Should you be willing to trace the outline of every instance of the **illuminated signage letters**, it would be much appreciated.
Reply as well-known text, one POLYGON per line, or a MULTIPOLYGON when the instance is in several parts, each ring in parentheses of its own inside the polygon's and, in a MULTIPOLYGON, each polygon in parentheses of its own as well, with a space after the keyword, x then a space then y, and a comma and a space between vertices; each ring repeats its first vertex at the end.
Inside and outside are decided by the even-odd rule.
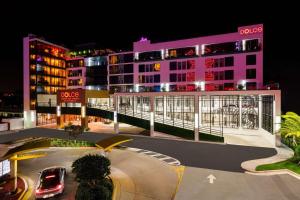
POLYGON ((240 29, 239 33, 242 35, 247 35, 252 34, 259 33, 263 32, 263 27, 261 26, 257 27, 249 28, 244 28, 240 29))
POLYGON ((69 90, 71 91, 60 91, 58 98, 59 98, 60 102, 79 102, 77 103, 81 102, 81 95, 82 97, 81 91, 73 90, 69 90))

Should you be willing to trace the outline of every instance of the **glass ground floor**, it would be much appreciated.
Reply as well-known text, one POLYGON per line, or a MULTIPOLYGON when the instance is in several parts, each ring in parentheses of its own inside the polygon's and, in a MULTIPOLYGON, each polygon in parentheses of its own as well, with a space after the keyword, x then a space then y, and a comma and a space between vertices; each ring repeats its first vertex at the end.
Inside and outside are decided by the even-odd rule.
POLYGON ((240 94, 235 91, 231 92, 211 93, 171 93, 140 93, 143 95, 135 94, 116 94, 115 98, 117 103, 115 110, 119 113, 145 119, 150 119, 151 112, 153 112, 154 122, 170 125, 186 129, 194 130, 197 126, 200 131, 207 130, 218 135, 222 135, 224 128, 243 129, 253 130, 262 129, 274 134, 275 118, 280 111, 276 110, 276 100, 280 102, 277 93, 267 92, 263 93, 247 91, 240 92, 240 94))
MULTIPOLYGON (((57 122, 57 116, 56 114, 52 114, 38 113, 37 116, 37 125, 43 125, 52 124, 56 124, 57 122)), ((81 125, 82 121, 81 120, 81 115, 77 115, 65 114, 63 115, 61 115, 61 119, 64 126, 70 124, 68 123, 72 123, 74 125, 81 125)), ((102 122, 106 121, 106 120, 100 117, 90 116, 88 116, 88 123, 95 122, 102 122)))
MULTIPOLYGON (((272 134, 277 133, 280 127, 281 113, 281 95, 280 90, 254 90, 250 91, 245 90, 241 91, 215 91, 183 92, 161 92, 153 93, 149 92, 143 93, 116 93, 112 95, 104 101, 91 100, 84 104, 80 104, 81 110, 81 115, 60 115, 58 122, 55 114, 37 114, 38 125, 59 122, 60 126, 69 122, 86 124, 89 122, 103 121, 105 120, 94 116, 86 116, 86 108, 106 110, 114 113, 115 130, 117 130, 118 119, 116 113, 142 119, 149 120, 150 126, 150 133, 154 131, 154 125, 162 124, 194 131, 195 133, 207 133, 222 136, 225 129, 236 130, 242 131, 243 130, 264 130, 272 134), (83 122, 82 115, 85 118, 83 122)), ((73 109, 69 105, 68 109, 73 109)))

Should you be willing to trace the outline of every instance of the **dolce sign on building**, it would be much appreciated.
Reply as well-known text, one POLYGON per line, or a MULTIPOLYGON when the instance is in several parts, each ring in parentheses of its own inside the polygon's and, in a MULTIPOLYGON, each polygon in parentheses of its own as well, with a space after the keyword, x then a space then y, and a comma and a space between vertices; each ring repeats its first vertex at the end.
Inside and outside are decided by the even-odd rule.
POLYGON ((73 90, 62 90, 58 91, 58 96, 57 94, 58 99, 58 103, 81 103, 84 97, 83 90, 79 89, 75 89, 73 90))
POLYGON ((259 25, 244 27, 240 27, 239 30, 240 35, 248 35, 262 33, 263 31, 263 25, 261 24, 259 25))

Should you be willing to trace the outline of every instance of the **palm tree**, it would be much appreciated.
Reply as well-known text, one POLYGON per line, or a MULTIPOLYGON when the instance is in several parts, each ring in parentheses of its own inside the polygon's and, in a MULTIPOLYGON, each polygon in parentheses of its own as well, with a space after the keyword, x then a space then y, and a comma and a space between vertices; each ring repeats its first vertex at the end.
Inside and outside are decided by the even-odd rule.
POLYGON ((111 164, 109 159, 103 156, 99 155, 87 155, 81 158, 80 158, 73 162, 72 167, 72 172, 76 174, 76 179, 79 184, 76 194, 76 200, 82 199, 93 200, 107 200, 111 199, 113 187, 112 180, 108 177, 110 174, 110 164, 111 164))
POLYGON ((298 144, 297 138, 298 140, 300 137, 300 116, 293 112, 288 112, 284 115, 282 115, 283 120, 284 119, 281 125, 281 127, 280 131, 283 137, 284 136, 286 138, 292 138, 293 146, 297 146, 298 144))

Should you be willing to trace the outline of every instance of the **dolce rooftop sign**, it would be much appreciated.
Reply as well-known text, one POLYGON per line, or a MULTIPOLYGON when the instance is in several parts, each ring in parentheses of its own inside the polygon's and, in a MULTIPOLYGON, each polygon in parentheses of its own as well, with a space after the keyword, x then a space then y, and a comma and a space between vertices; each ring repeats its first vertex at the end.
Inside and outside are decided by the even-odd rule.
POLYGON ((263 32, 263 26, 261 25, 256 25, 258 26, 244 27, 239 28, 239 33, 242 35, 248 35, 252 34, 261 33, 263 32))

